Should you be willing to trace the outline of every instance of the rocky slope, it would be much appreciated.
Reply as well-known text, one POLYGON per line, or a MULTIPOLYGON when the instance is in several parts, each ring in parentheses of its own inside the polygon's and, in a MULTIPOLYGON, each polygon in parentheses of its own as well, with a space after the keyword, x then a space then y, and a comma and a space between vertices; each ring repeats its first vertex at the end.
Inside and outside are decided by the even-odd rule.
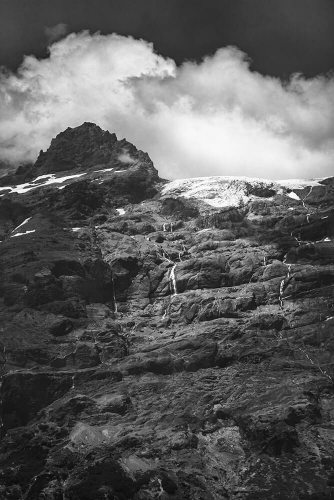
POLYGON ((334 499, 334 208, 334 178, 279 182, 242 178, 205 178, 167 182, 160 179, 148 155, 94 125, 87 123, 58 135, 36 163, 2 179, 0 191, 0 328, 1 418, 0 498, 32 500, 134 500, 165 499, 213 500, 334 499))

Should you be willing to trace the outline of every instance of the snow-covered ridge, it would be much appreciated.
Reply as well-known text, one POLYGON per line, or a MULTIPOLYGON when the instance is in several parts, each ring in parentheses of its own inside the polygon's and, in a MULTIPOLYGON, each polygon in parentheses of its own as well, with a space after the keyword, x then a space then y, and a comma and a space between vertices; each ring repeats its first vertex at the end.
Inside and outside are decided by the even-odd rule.
POLYGON ((293 192, 293 189, 303 189, 307 187, 320 186, 319 179, 302 180, 296 179, 275 181, 266 179, 258 178, 231 176, 214 176, 210 177, 202 177, 187 179, 177 179, 165 185, 160 193, 164 196, 194 198, 202 201, 213 207, 223 207, 228 206, 237 207, 255 197, 269 198, 276 194, 284 194, 295 200, 300 200, 299 194, 293 192))
POLYGON ((20 236, 25 235, 32 233, 33 233, 37 230, 34 229, 32 230, 28 230, 23 233, 20 233, 20 232, 13 235, 10 237, 12 238, 20 236))
POLYGON ((39 187, 54 184, 61 184, 71 179, 77 178, 87 174, 83 173, 81 174, 77 174, 61 177, 57 177, 53 174, 48 174, 39 176, 35 179, 33 181, 15 186, 0 187, 0 191, 5 191, 11 193, 15 193, 22 194, 39 187))
POLYGON ((306 187, 318 186, 322 185, 318 182, 327 178, 325 177, 323 178, 301 179, 291 179, 281 180, 275 181, 281 186, 283 186, 290 189, 302 189, 306 187))
POLYGON ((12 232, 12 233, 16 231, 21 227, 27 223, 31 220, 31 217, 30 217, 26 219, 23 222, 15 228, 14 229, 12 232))
MULTIPOLYGON (((16 193, 19 194, 23 194, 37 188, 51 185, 55 185, 58 189, 62 189, 69 183, 71 183, 80 178, 87 178, 93 180, 99 179, 102 175, 110 172, 117 173, 124 172, 121 170, 114 170, 114 168, 105 168, 107 169, 102 169, 75 174, 57 177, 56 174, 47 174, 39 176, 33 180, 29 182, 25 183, 19 185, 11 186, 0 187, 0 196, 4 196, 6 194, 16 193)), ((103 181, 99 182, 102 183, 103 181)))

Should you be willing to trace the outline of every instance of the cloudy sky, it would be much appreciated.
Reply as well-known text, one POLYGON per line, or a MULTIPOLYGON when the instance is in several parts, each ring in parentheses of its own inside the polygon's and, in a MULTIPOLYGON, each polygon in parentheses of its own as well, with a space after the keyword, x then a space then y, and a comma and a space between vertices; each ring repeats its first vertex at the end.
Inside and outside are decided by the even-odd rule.
POLYGON ((0 160, 16 165, 35 160, 40 149, 46 150, 52 137, 69 126, 74 127, 85 121, 94 122, 121 138, 125 137, 139 148, 149 153, 161 176, 168 178, 191 177, 207 175, 245 175, 271 178, 318 177, 334 174, 334 0, 210 0, 196 2, 188 0, 60 0, 0 0, 0 160))

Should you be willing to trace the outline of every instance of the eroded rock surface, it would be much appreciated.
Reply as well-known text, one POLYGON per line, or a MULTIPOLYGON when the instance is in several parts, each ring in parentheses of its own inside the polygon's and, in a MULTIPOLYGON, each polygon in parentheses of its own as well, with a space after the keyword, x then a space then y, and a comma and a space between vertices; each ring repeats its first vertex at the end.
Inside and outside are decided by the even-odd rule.
POLYGON ((34 500, 148 499, 235 500, 309 500, 334 498, 334 178, 314 181, 271 181, 229 178, 178 181, 168 184, 160 178, 147 154, 88 123, 60 134, 34 164, 3 180, 0 190, 0 299, 1 433, 0 498, 34 500))

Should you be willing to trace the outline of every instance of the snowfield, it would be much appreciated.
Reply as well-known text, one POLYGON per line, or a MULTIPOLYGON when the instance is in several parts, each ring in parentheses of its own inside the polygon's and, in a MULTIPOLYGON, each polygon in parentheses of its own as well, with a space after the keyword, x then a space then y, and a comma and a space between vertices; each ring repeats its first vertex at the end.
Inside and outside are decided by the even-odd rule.
MULTIPOLYGON (((277 194, 283 194, 297 201, 302 201, 298 194, 292 191, 294 189, 302 189, 319 185, 319 179, 303 180, 295 179, 274 181, 266 179, 258 178, 230 176, 213 176, 211 177, 201 177, 189 179, 178 179, 171 182, 164 186, 161 193, 164 196, 194 198, 202 201, 213 207, 221 207, 232 206, 237 207, 256 197, 257 192, 268 190, 277 194)), ((266 196, 262 196, 270 199, 270 195, 266 196)))
POLYGON ((53 174, 48 174, 40 176, 30 182, 15 186, 0 187, 0 191, 6 190, 6 191, 10 190, 9 193, 15 193, 22 194, 39 187, 44 186, 55 184, 61 184, 67 180, 77 178, 87 174, 82 172, 82 174, 78 174, 67 176, 61 177, 57 177, 53 174))

